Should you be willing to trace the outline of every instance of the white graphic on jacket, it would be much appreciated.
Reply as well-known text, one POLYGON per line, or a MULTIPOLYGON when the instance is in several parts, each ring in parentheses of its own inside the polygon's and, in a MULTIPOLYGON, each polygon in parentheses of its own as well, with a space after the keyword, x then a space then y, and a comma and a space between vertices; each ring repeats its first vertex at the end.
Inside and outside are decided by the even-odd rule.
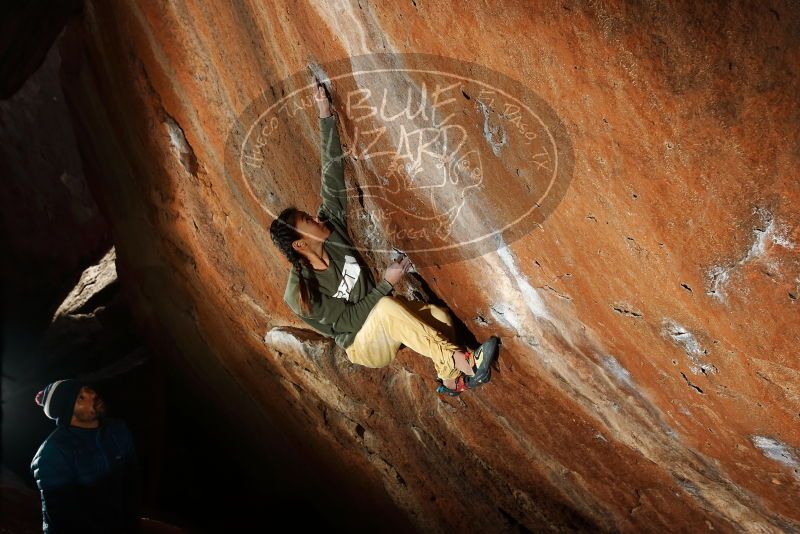
POLYGON ((353 288, 360 274, 361 268, 354 257, 347 255, 345 257, 345 264, 342 273, 342 279, 335 294, 332 296, 336 298, 348 299, 353 288))

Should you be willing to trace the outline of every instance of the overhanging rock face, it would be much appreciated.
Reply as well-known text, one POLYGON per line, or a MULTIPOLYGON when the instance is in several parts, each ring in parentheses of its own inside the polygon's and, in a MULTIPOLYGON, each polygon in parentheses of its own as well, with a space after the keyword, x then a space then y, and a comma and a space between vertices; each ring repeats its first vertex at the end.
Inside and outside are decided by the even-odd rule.
POLYGON ((92 190, 113 228, 119 274, 145 326, 168 337, 186 357, 186 365, 222 398, 237 387, 259 407, 249 417, 274 417, 289 443, 307 442, 309 463, 348 465, 351 484, 365 484, 389 499, 422 531, 452 528, 656 531, 665 530, 778 531, 800 529, 800 402, 797 304, 800 282, 798 211, 800 11, 787 5, 626 7, 566 2, 539 9, 511 1, 502 7, 418 1, 405 4, 329 3, 157 5, 87 2, 84 19, 62 39, 63 77, 92 190), (307 333, 281 301, 288 267, 268 239, 270 215, 291 203, 312 212, 319 204, 319 132, 308 90, 315 77, 332 86, 346 158, 351 230, 375 270, 388 263, 391 245, 408 250, 424 283, 407 287, 406 295, 436 293, 479 340, 496 333, 504 343, 493 382, 454 400, 436 397, 430 362, 406 351, 386 370, 355 368, 329 342, 307 333), (438 116, 389 113, 408 96, 415 106, 436 81, 452 89, 438 116), (366 89, 389 100, 355 100, 366 89))
POLYGON ((525 432, 512 426, 505 416, 494 414, 496 399, 464 397, 453 403, 439 401, 430 384, 428 364, 408 349, 402 350, 391 368, 376 370, 356 369, 332 342, 305 330, 281 327, 270 330, 265 338, 271 364, 282 376, 290 407, 303 415, 305 427, 312 429, 331 443, 348 464, 358 465, 378 479, 389 495, 414 521, 421 531, 438 531, 444 523, 472 531, 494 531, 504 525, 512 527, 520 510, 529 518, 526 522, 558 528, 587 529, 592 521, 578 516, 555 490, 525 483, 525 479, 553 467, 541 465, 548 460, 526 439, 517 441, 525 432), (533 462, 517 480, 506 475, 522 462, 527 463, 533 462), (476 492, 486 503, 479 515, 475 513, 476 492))

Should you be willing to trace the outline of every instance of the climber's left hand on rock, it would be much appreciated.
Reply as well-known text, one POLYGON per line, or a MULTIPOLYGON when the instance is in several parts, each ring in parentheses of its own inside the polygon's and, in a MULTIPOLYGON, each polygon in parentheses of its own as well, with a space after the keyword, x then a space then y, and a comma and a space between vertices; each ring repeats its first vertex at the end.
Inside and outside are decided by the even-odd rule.
POLYGON ((319 118, 326 118, 332 114, 331 109, 330 101, 328 99, 327 93, 325 88, 322 84, 318 84, 314 94, 314 96, 318 109, 318 113, 319 118))

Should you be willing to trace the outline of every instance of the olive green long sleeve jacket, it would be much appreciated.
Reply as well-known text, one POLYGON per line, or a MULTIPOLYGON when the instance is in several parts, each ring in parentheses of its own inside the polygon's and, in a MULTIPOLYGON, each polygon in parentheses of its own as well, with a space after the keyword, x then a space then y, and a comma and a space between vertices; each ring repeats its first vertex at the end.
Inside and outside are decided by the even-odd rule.
POLYGON ((304 264, 301 274, 293 269, 290 274, 284 295, 284 300, 294 313, 310 326, 324 335, 334 338, 336 344, 343 348, 350 346, 373 307, 381 298, 390 294, 394 287, 386 279, 376 284, 368 266, 364 264, 348 237, 346 221, 347 192, 344 179, 343 157, 335 115, 320 119, 322 180, 321 187, 322 205, 318 211, 319 218, 327 219, 333 231, 323 245, 330 258, 329 267, 323 271, 317 271, 304 264), (303 275, 310 287, 317 286, 310 304, 310 313, 302 314, 299 303, 298 277, 303 275))

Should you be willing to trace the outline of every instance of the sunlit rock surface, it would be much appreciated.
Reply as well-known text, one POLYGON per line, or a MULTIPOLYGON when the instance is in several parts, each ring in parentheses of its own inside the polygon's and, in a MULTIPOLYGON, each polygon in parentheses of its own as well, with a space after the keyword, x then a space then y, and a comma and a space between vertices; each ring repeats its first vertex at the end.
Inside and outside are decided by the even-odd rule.
MULTIPOLYGON (((208 382, 210 394, 252 403, 237 413, 266 448, 297 450, 313 466, 346 476, 341 488, 383 508, 393 504, 419 530, 570 530, 774 532, 800 530, 800 374, 797 301, 800 283, 798 211, 800 10, 793 3, 639 7, 565 1, 534 9, 526 3, 491 4, 417 1, 376 5, 365 2, 172 4, 87 2, 84 22, 72 26, 62 42, 63 79, 80 141, 88 180, 113 229, 119 275, 145 328, 184 355, 187 369, 208 382), (410 253, 424 282, 479 339, 498 333, 504 344, 491 384, 452 400, 434 394, 433 369, 427 361, 404 350, 390 368, 374 370, 350 366, 341 352, 301 327, 281 301, 288 266, 269 241, 270 214, 291 202, 312 211, 319 201, 319 131, 312 103, 293 116, 292 128, 271 139, 261 181, 243 183, 226 160, 229 140, 246 134, 243 112, 261 98, 265 109, 283 96, 273 83, 301 72, 324 79, 331 62, 369 53, 421 52, 473 62, 502 74, 490 82, 501 88, 509 76, 552 109, 556 138, 571 145, 570 182, 551 212, 514 239, 496 236, 494 249, 456 261, 430 262, 424 253, 410 253)), ((490 201, 465 207, 473 226, 490 225, 524 202, 517 187, 490 180, 513 172, 513 159, 525 153, 511 135, 511 119, 466 90, 459 122, 474 129, 467 146, 481 152, 490 201)), ((373 248, 394 243, 381 230, 411 223, 401 215, 375 225, 368 200, 351 202, 350 220, 356 240, 373 248)), ((379 181, 381 170, 354 151, 346 158, 346 174, 362 191, 379 181)), ((342 97, 354 84, 333 80, 344 144, 360 147, 342 97)), ((376 270, 388 261, 387 254, 365 254, 376 270)))
POLYGON ((118 280, 115 265, 116 253, 113 246, 103 257, 97 265, 93 265, 84 270, 77 284, 58 307, 53 317, 53 323, 66 316, 80 314, 82 310, 92 312, 94 310, 83 310, 89 303, 94 297, 118 280))

